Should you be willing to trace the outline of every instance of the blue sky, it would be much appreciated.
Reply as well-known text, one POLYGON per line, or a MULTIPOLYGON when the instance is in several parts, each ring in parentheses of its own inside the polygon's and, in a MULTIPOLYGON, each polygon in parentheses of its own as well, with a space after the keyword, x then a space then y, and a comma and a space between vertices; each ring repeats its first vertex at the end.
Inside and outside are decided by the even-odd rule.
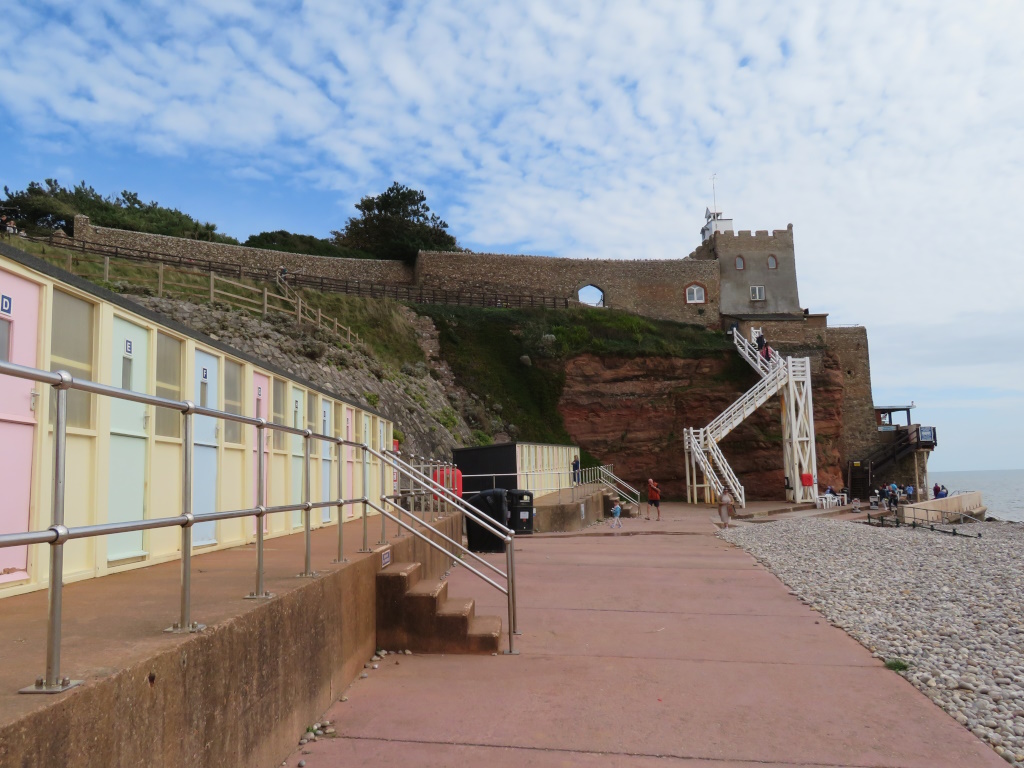
POLYGON ((712 173, 717 174, 719 207, 743 229, 795 228, 802 303, 836 322, 868 325, 875 399, 880 403, 917 402, 916 418, 940 429, 933 469, 1024 468, 1018 432, 1024 424, 1024 356, 1021 352, 1024 211, 1024 6, 1017 2, 577 2, 429 2, 370 4, 317 0, 310 2, 36 1, 5 10, 7 42, 0 50, 0 183, 19 189, 32 179, 86 180, 106 194, 127 188, 215 223, 235 237, 277 228, 325 236, 354 212, 353 202, 398 180, 422 190, 462 244, 475 250, 621 258, 676 258, 697 246, 712 173))

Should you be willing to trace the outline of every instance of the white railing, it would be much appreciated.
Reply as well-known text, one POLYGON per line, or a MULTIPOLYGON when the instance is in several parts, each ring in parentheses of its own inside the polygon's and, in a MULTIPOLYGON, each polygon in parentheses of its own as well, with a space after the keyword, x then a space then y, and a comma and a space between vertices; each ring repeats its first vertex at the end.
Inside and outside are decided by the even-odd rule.
POLYGON ((776 394, 787 382, 788 372, 784 363, 770 369, 758 383, 733 403, 703 429, 713 441, 719 442, 758 408, 776 394))
POLYGON ((764 377, 777 368, 785 368, 785 361, 777 351, 768 347, 767 357, 759 352, 755 344, 743 337, 744 336, 736 329, 732 332, 734 344, 742 357, 764 377))
POLYGON ((690 450, 707 481, 715 491, 716 495, 720 496, 724 489, 724 485, 716 473, 710 461, 704 451, 699 436, 698 438, 699 431, 688 427, 686 440, 690 450))
POLYGON ((628 502, 636 505, 638 512, 640 505, 640 492, 635 488, 619 478, 611 470, 613 465, 606 465, 598 468, 598 477, 603 483, 621 496, 625 497, 628 502))
POLYGON ((745 489, 738 479, 731 467, 727 462, 716 442, 705 436, 704 444, 711 459, 711 460, 721 473, 724 481, 732 491, 740 507, 745 509, 745 489))

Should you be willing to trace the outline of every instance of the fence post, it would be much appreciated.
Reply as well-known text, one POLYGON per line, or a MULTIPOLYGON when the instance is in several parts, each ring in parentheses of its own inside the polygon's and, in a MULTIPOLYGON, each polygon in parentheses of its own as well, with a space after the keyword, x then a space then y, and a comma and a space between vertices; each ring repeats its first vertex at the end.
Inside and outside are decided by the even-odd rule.
POLYGON ((321 327, 322 323, 322 311, 319 307, 317 310, 317 325, 318 329, 321 327))
POLYGON ((180 616, 178 621, 163 631, 173 633, 188 633, 202 631, 206 626, 191 620, 191 559, 192 541, 191 530, 194 520, 192 509, 192 468, 194 447, 193 442, 193 403, 186 401, 187 410, 183 414, 182 508, 185 521, 182 526, 181 541, 181 573, 180 616))
POLYGON ((214 301, 215 295, 215 276, 212 270, 209 274, 209 299, 211 303, 214 301))
POLYGON ((266 462, 265 449, 266 433, 265 420, 260 418, 256 429, 257 465, 257 480, 256 503, 258 511, 256 518, 256 536, 257 558, 256 590, 248 595, 246 599, 268 599, 274 597, 273 593, 266 591, 264 581, 264 529, 266 500, 265 495, 266 462))
POLYGON ((157 293, 158 297, 162 297, 163 292, 164 288, 164 265, 162 262, 158 264, 158 282, 157 293))
POLYGON ((103 279, 105 282, 109 282, 110 270, 110 260, 109 256, 104 256, 103 263, 103 279))
MULTIPOLYGON (((68 272, 72 272, 72 254, 69 250, 66 260, 66 269, 68 272)), ((85 250, 83 243, 83 254, 85 250)))
POLYGON ((303 498, 304 533, 305 543, 304 570, 299 576, 309 578, 314 577, 318 574, 312 570, 311 563, 311 439, 312 431, 308 429, 304 431, 304 447, 303 498))
POLYGON ((52 512, 52 529, 56 531, 57 537, 51 544, 48 595, 48 611, 45 677, 37 678, 34 685, 21 689, 20 693, 60 693, 83 682, 60 676, 61 637, 62 633, 63 544, 67 540, 68 530, 64 524, 66 449, 67 390, 72 378, 66 371, 60 371, 61 382, 52 386, 56 393, 56 410, 54 432, 54 466, 52 512))
POLYGON ((265 316, 268 314, 268 288, 264 287, 263 290, 262 315, 265 316))
POLYGON ((302 299, 301 295, 296 292, 296 321, 301 323, 302 319, 302 299))

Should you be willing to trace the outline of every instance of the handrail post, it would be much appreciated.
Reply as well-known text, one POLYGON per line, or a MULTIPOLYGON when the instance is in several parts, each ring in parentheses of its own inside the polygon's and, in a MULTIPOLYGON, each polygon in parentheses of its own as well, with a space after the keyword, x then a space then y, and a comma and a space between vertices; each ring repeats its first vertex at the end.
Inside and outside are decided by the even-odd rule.
MULTIPOLYGON (((378 490, 382 508, 386 506, 387 502, 386 485, 385 479, 386 465, 384 461, 379 461, 380 465, 379 488, 378 490)), ((378 543, 381 545, 387 545, 386 528, 386 516, 381 514, 381 537, 378 543)))
MULTIPOLYGON (((398 518, 398 531, 395 538, 400 538, 404 536, 402 522, 403 505, 405 501, 402 488, 402 475, 395 470, 393 470, 396 482, 392 483, 392 492, 395 497, 394 509, 398 518)), ((410 514, 411 520, 415 519, 410 514)))
POLYGON ((54 432, 54 464, 52 514, 52 524, 59 536, 51 543, 48 594, 48 611, 45 677, 37 678, 34 685, 21 689, 20 693, 59 693, 81 684, 82 680, 71 680, 60 675, 61 640, 62 634, 63 545, 68 532, 64 524, 66 451, 67 387, 71 380, 70 374, 60 371, 61 382, 52 386, 56 392, 56 410, 54 432))
POLYGON ((311 448, 312 434, 311 430, 306 429, 303 436, 304 444, 303 500, 304 532, 305 553, 304 558, 304 571, 297 576, 301 578, 312 578, 318 574, 312 570, 311 559, 311 448))
POLYGON ((257 481, 256 504, 259 511, 256 516, 256 537, 257 559, 256 590, 248 595, 247 599, 268 599, 274 597, 273 593, 266 591, 264 581, 264 528, 266 500, 265 495, 266 459, 264 451, 266 436, 265 420, 261 418, 256 430, 257 462, 257 481))
POLYGON ((510 597, 512 608, 512 625, 513 633, 517 635, 522 634, 518 627, 517 592, 516 585, 515 562, 515 543, 516 537, 511 534, 507 549, 507 577, 506 582, 510 597))
POLYGON ((338 494, 338 551, 337 558, 334 563, 339 564, 348 562, 344 555, 344 511, 345 505, 341 503, 345 498, 343 487, 344 463, 344 448, 343 444, 337 443, 338 459, 337 480, 338 494))
POLYGON ((369 462, 369 454, 364 444, 361 449, 362 453, 363 472, 362 483, 362 545, 360 552, 366 553, 371 551, 368 545, 368 519, 369 475, 370 471, 369 462))
POLYGON ((518 655, 518 651, 514 649, 514 635, 516 634, 513 589, 514 581, 512 575, 512 549, 514 545, 514 538, 506 544, 506 572, 508 575, 506 579, 507 595, 508 627, 508 646, 507 655, 518 655))
POLYGON ((182 524, 181 543, 181 577, 180 614, 179 621, 163 631, 173 633, 189 633, 202 631, 206 626, 191 620, 191 583, 192 527, 194 520, 192 511, 193 461, 194 446, 193 423, 193 415, 194 403, 186 401, 186 409, 183 413, 183 425, 182 440, 183 448, 182 471, 182 514, 186 521, 182 524))

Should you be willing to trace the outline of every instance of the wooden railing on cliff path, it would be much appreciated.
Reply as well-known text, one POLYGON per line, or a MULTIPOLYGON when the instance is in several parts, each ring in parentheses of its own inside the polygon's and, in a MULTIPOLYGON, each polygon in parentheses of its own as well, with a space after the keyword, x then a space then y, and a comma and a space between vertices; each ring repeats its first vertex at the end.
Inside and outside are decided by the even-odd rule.
MULTIPOLYGON (((304 300, 301 293, 288 290, 286 286, 283 295, 264 287, 255 287, 223 276, 225 265, 219 265, 222 269, 206 269, 207 265, 172 265, 165 262, 121 253, 100 255, 89 249, 68 249, 61 239, 48 238, 36 240, 68 250, 66 254, 42 254, 43 258, 60 264, 66 271, 91 280, 111 281, 111 258, 132 262, 136 269, 151 270, 151 274, 137 274, 113 278, 131 285, 140 285, 152 290, 154 295, 161 298, 166 296, 186 299, 224 303, 234 308, 265 316, 272 313, 293 317, 298 323, 306 323, 333 333, 343 340, 356 343, 361 341, 359 334, 340 322, 337 317, 326 315, 319 309, 313 310, 304 300)), ((266 279, 262 274, 255 276, 243 269, 231 272, 239 275, 239 279, 262 281, 266 279)))
MULTIPOLYGON (((448 305, 491 308, 539 308, 566 309, 578 302, 563 297, 541 296, 473 291, 457 291, 316 276, 288 271, 287 284, 293 288, 307 287, 321 291, 373 298, 389 298, 410 303, 448 305)), ((37 241, 78 252, 139 262, 160 263, 180 269, 196 270, 263 282, 277 283, 278 274, 275 270, 253 268, 219 261, 188 258, 167 253, 117 246, 110 246, 64 237, 51 236, 47 238, 32 238, 37 241)))

